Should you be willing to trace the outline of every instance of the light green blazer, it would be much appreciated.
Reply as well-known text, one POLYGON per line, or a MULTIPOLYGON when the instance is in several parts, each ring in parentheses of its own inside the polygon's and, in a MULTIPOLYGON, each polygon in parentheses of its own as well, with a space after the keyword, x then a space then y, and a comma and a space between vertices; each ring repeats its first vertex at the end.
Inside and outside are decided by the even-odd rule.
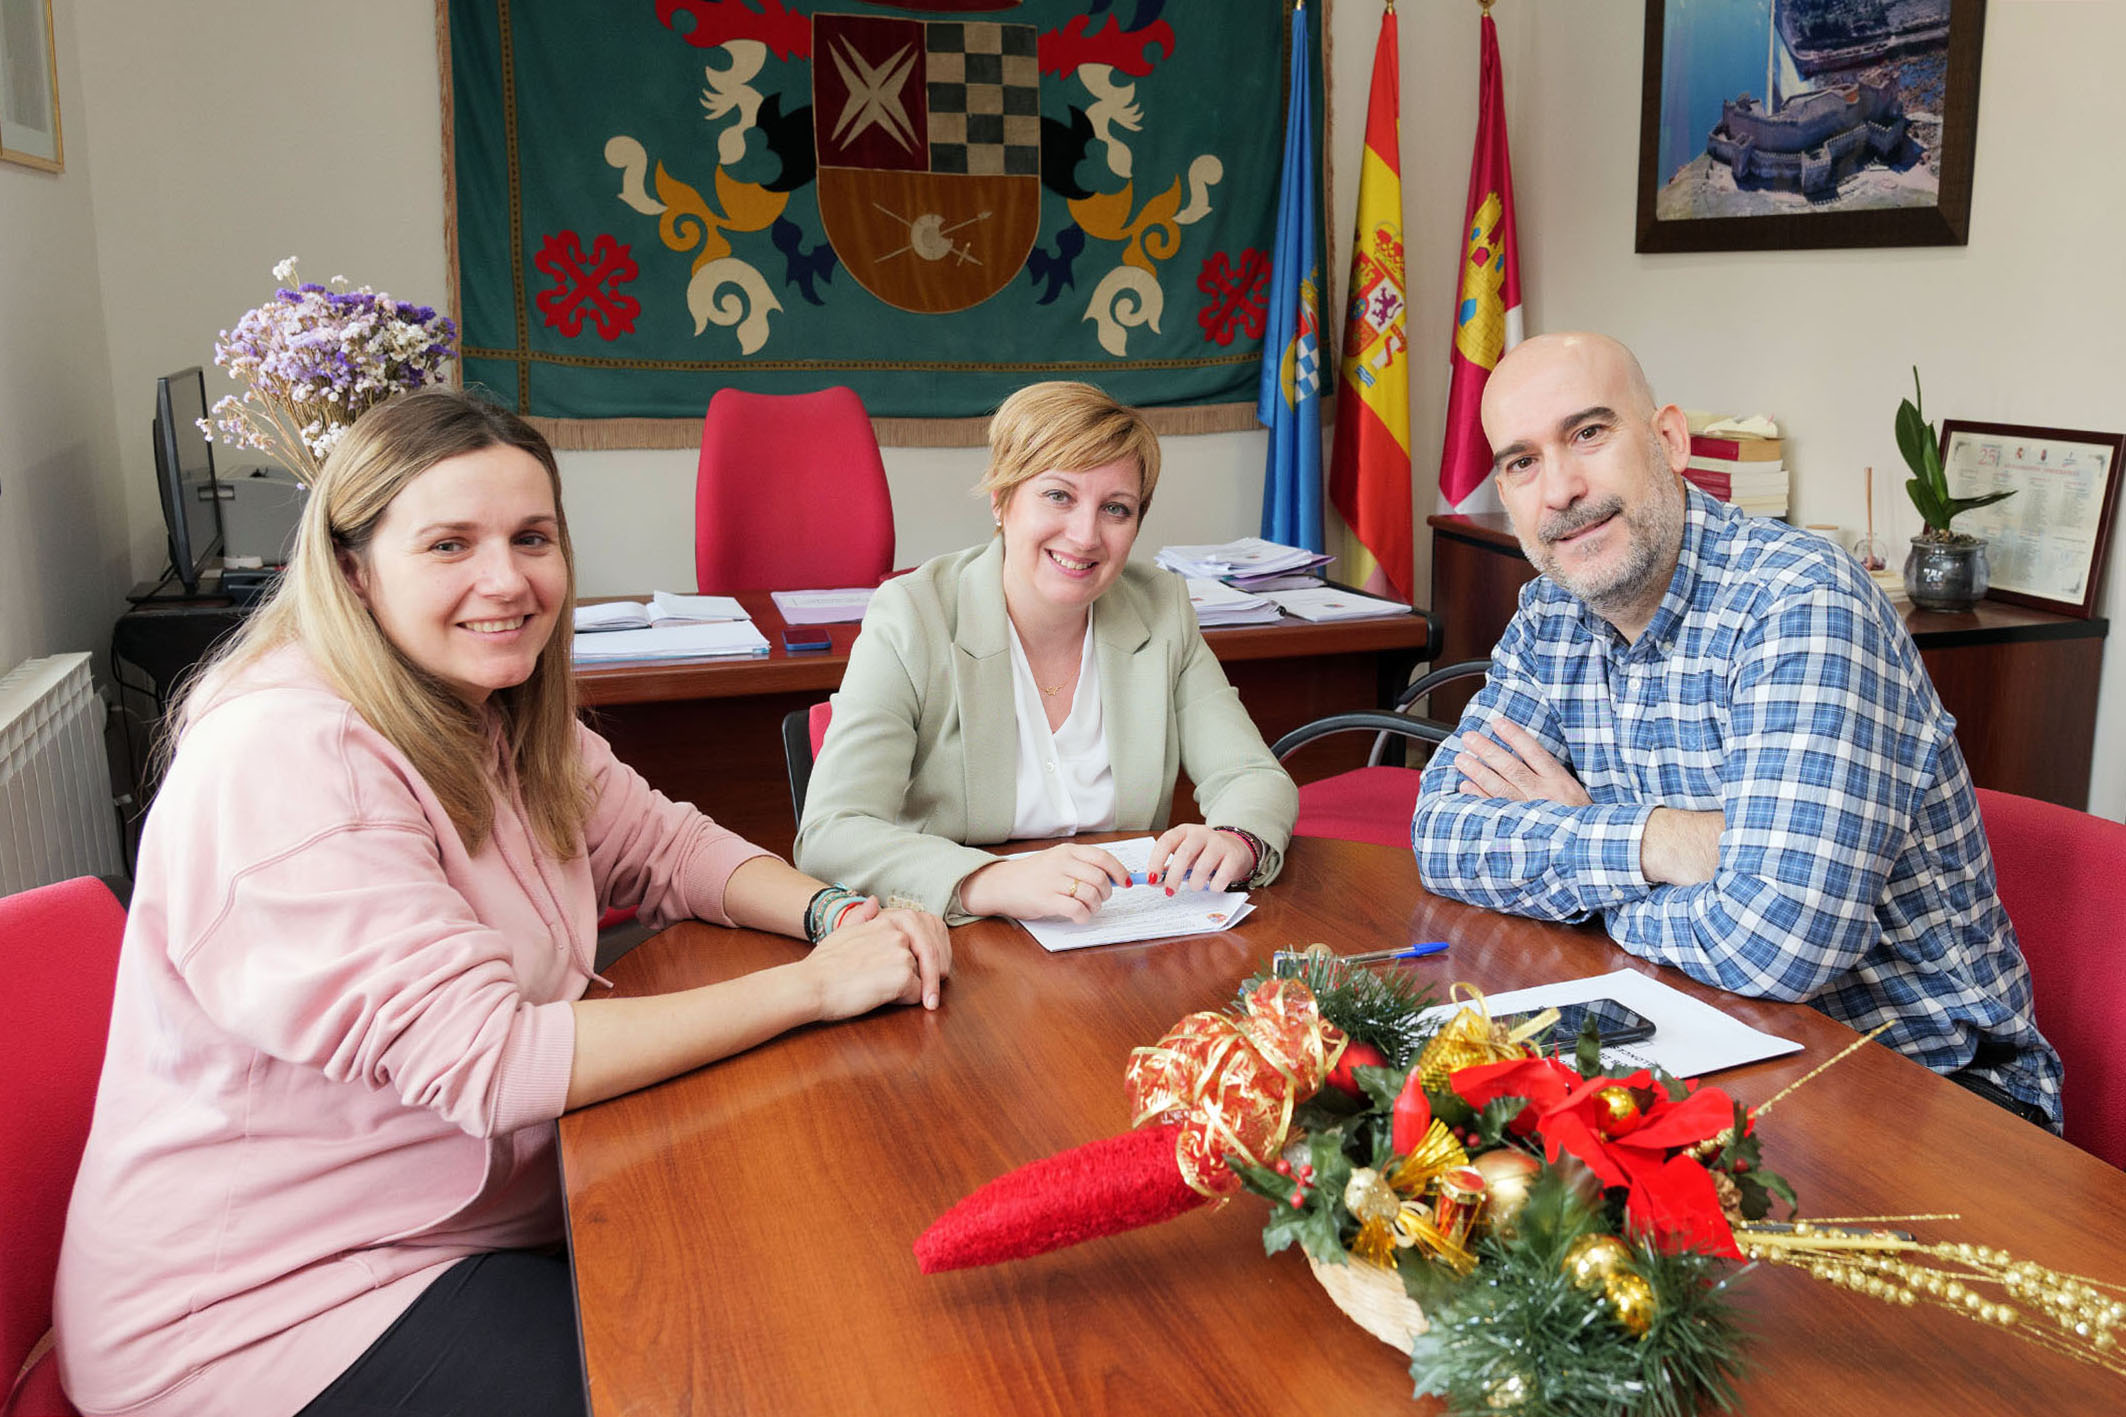
MULTIPOLYGON (((1018 743, 1000 538, 989 544, 934 559, 875 592, 834 703, 833 721, 816 761, 794 852, 800 870, 881 896, 897 893, 960 924, 972 918, 959 906, 958 882, 997 857, 973 845, 1007 841, 1014 821, 1018 743)), ((1187 769, 1205 822, 1252 831, 1266 846, 1259 879, 1266 882, 1278 872, 1297 812, 1297 788, 1268 750, 1199 630, 1182 577, 1131 564, 1097 602, 1093 617, 1103 716, 1116 793, 1116 829, 1162 831, 1168 824, 1177 770, 1187 769)))

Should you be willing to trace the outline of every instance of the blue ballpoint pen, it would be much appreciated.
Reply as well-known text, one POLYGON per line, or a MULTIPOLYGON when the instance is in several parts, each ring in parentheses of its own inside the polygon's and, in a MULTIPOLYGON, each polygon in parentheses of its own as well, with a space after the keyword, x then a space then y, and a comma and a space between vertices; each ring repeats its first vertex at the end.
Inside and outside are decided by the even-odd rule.
POLYGON ((1307 959, 1314 953, 1343 965, 1366 965, 1421 958, 1442 954, 1448 950, 1450 944, 1444 940, 1418 943, 1396 949, 1341 956, 1318 945, 1311 950, 1282 950, 1274 952, 1272 958, 1272 973, 1281 977, 1298 977, 1303 973, 1307 959))
POLYGON ((1449 949, 1449 941, 1432 941, 1416 943, 1402 948, 1365 953, 1342 957, 1344 964, 1367 964, 1421 958, 1443 953, 1449 949))

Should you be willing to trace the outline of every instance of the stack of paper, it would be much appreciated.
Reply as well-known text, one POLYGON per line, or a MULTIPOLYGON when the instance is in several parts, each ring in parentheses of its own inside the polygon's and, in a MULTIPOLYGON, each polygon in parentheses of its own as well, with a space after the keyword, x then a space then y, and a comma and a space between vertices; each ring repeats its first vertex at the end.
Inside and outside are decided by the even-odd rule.
POLYGON ((661 624, 654 627, 575 635, 572 658, 577 665, 588 664, 675 659, 687 660, 726 657, 758 657, 768 655, 769 644, 749 619, 661 624))
POLYGON ((873 590, 867 586, 857 588, 772 592, 772 597, 785 622, 790 625, 805 625, 861 622, 873 590))
POLYGON ((1325 587, 1320 589, 1309 589, 1266 592, 1266 598, 1275 603, 1287 613, 1311 621, 1332 621, 1409 614, 1411 606, 1354 592, 1325 587))
POLYGON ((659 591, 647 602, 622 600, 575 607, 574 628, 578 634, 639 630, 654 626, 724 621, 746 621, 749 617, 736 599, 726 596, 683 595, 659 591))
POLYGON ((1282 617, 1278 606, 1261 596, 1246 593, 1215 579, 1191 577, 1186 581, 1200 627, 1208 628, 1247 624, 1272 623, 1282 617))
POLYGON ((1159 566, 1187 577, 1215 578, 1268 576, 1307 569, 1327 564, 1332 557, 1248 536, 1222 545, 1162 546, 1155 560, 1159 566))

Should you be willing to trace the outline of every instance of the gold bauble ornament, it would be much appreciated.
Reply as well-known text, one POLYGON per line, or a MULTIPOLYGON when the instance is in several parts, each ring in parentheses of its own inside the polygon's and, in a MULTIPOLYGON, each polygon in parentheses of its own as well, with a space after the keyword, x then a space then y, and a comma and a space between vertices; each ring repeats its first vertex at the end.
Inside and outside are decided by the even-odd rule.
POLYGON ((1643 1340, 1652 1325, 1656 1307, 1655 1295, 1651 1285, 1643 1276, 1628 1270, 1619 1270, 1608 1275, 1603 1284, 1604 1295, 1615 1318, 1628 1332, 1643 1340))
POLYGON ((1635 1121, 1641 1114, 1640 1102, 1631 1089, 1623 1086, 1601 1088, 1595 1095, 1597 1118, 1597 1129, 1608 1134, 1635 1121))
POLYGON ((1584 1236, 1569 1246, 1561 1264, 1562 1270, 1578 1288, 1591 1291, 1602 1289, 1611 1275, 1619 1272, 1632 1273, 1630 1251, 1623 1241, 1611 1235, 1597 1233, 1584 1236))
POLYGON ((1527 1386, 1522 1376, 1514 1373, 1492 1386, 1486 1394, 1486 1406, 1493 1410, 1513 1410, 1519 1408, 1527 1397, 1527 1386))
POLYGON ((1361 1167, 1353 1169, 1344 1191, 1344 1203, 1352 1215, 1361 1222, 1390 1223, 1398 1216, 1401 1202, 1392 1187, 1372 1168, 1361 1167))
POLYGON ((1486 1221, 1492 1232, 1503 1237, 1511 1237, 1519 1213, 1527 1202, 1530 1185, 1542 1163, 1529 1153, 1507 1147, 1483 1153, 1471 1159, 1469 1165, 1484 1177, 1487 1187, 1486 1221))

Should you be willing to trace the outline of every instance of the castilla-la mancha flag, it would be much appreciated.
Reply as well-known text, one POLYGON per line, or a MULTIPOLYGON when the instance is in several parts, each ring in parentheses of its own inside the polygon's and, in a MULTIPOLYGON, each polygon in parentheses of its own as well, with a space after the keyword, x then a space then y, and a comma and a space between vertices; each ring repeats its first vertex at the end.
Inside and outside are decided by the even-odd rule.
POLYGON ((1411 470, 1402 198, 1399 156, 1399 66, 1396 16, 1392 7, 1384 12, 1376 49, 1358 193, 1341 370, 1343 395, 1339 403, 1330 478, 1331 499, 1359 546, 1344 558, 1344 578, 1409 603, 1413 598, 1411 470))
POLYGON ((1486 381, 1502 355, 1522 339, 1522 301, 1508 142, 1495 23, 1488 13, 1482 17, 1479 116, 1469 184, 1450 362, 1452 373, 1439 478, 1442 501, 1460 512, 1470 510, 1491 472, 1491 451, 1480 422, 1480 403, 1486 381))

